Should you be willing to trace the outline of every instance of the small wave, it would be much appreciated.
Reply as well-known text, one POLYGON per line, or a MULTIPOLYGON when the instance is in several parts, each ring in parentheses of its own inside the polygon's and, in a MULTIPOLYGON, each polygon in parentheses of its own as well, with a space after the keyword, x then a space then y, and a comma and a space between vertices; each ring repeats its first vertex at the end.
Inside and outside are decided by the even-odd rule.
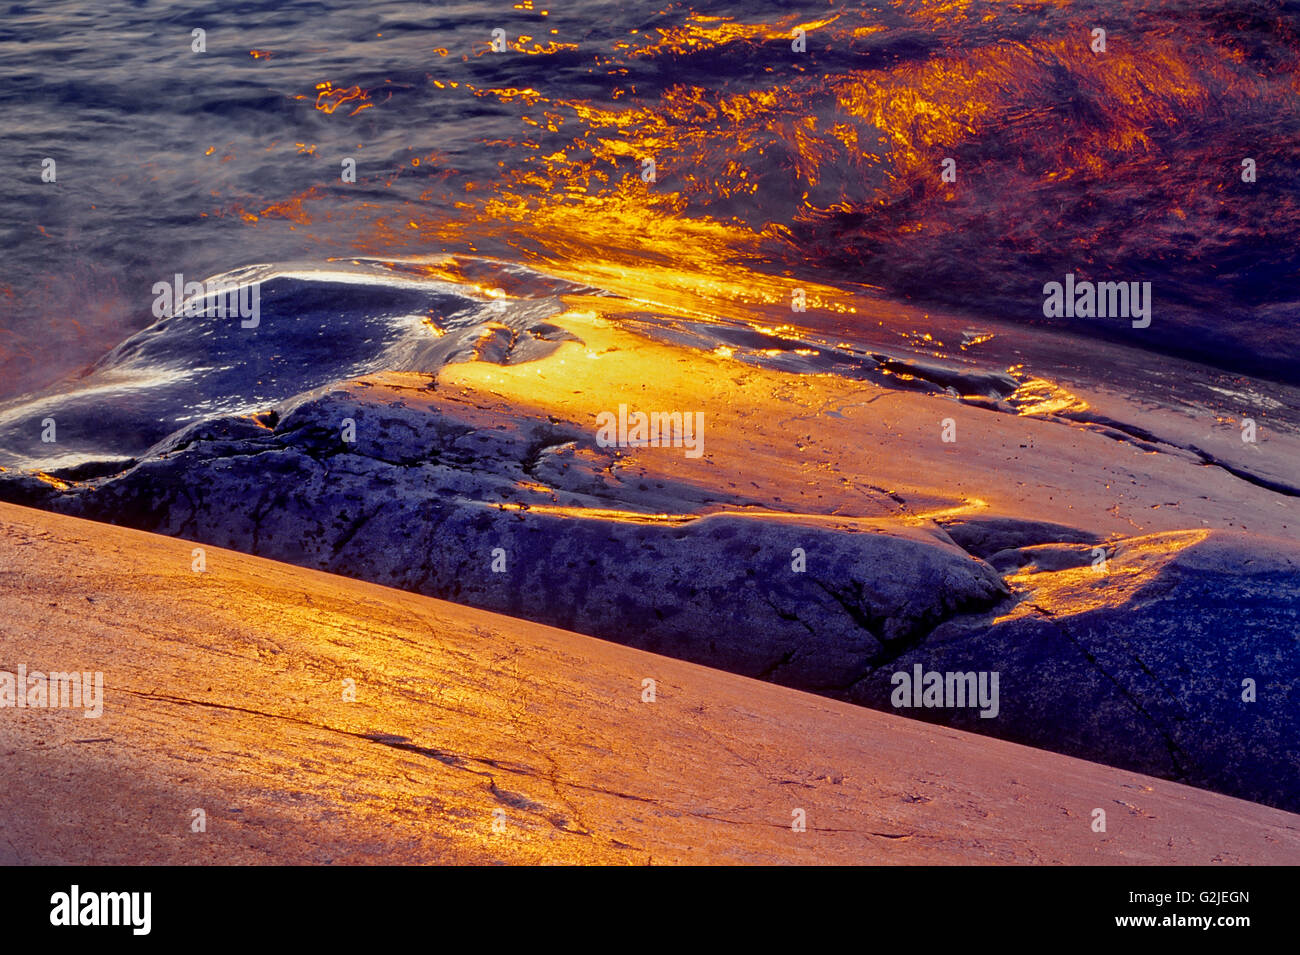
POLYGON ((204 285, 257 290, 258 310, 256 325, 212 308, 186 315, 184 305, 121 343, 85 373, 34 395, 11 400, 0 409, 0 453, 9 465, 50 470, 75 468, 88 462, 136 457, 181 427, 212 417, 254 413, 293 396, 379 370, 431 372, 452 361, 479 360, 505 363, 543 356, 568 335, 545 320, 562 309, 554 295, 521 300, 423 274, 418 262, 390 268, 376 261, 357 260, 320 267, 251 266, 215 276, 204 285))

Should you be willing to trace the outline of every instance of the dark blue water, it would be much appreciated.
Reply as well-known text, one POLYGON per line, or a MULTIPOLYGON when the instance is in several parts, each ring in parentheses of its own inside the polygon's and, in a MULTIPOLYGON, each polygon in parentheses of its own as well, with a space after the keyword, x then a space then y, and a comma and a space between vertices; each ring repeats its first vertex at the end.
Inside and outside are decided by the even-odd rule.
POLYGON ((150 321, 151 285, 178 272, 197 279, 238 267, 369 253, 396 256, 469 251, 534 263, 622 262, 671 270, 734 266, 798 276, 1018 321, 1043 323, 1041 286, 1072 271, 1090 279, 1151 280, 1157 305, 1152 327, 1140 336, 1115 323, 1073 321, 1068 328, 1293 381, 1300 352, 1300 4, 1295 2, 895 3, 542 3, 290 3, 13 3, 0 16, 0 160, 9 174, 0 179, 0 395, 41 386, 94 360, 150 321), (1089 50, 1092 27, 1107 28, 1107 52, 1089 50), (357 183, 340 181, 341 160, 356 159, 357 183), (1241 158, 1256 160, 1258 181, 1241 182, 1241 158), (40 181, 44 158, 57 161, 57 182, 40 181), (940 164, 955 159, 958 182, 941 182, 940 164), (806 27, 806 51, 792 51, 792 30, 806 27), (656 182, 642 181, 644 157, 656 159, 656 182), (507 52, 489 49, 495 28, 505 30, 507 52), (205 29, 206 52, 192 52, 193 29, 205 29))

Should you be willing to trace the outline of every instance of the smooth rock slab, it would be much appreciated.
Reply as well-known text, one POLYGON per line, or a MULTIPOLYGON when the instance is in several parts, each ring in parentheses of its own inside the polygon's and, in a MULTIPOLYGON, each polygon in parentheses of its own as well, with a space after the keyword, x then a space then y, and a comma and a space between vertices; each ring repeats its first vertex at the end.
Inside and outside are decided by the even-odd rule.
POLYGON ((862 864, 1286 864, 1300 859, 1300 816, 1128 772, 880 713, 570 633, 386 588, 210 547, 206 573, 193 573, 188 542, 0 504, 0 666, 104 672, 104 715, 85 720, 78 711, 0 709, 5 785, 0 788, 0 864, 743 863, 862 864), (191 831, 195 808, 206 812, 206 832, 191 831), (1096 808, 1107 811, 1106 832, 1092 831, 1096 808), (645 679, 656 680, 656 702, 643 702, 645 679), (803 810, 807 831, 793 831, 794 810, 803 810), (344 679, 355 683, 355 702, 342 697, 344 679))

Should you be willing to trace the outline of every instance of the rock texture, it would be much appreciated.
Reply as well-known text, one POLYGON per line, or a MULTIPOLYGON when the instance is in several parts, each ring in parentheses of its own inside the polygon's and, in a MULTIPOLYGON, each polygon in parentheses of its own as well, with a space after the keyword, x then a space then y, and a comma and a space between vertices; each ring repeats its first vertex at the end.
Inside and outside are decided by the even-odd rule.
POLYGON ((242 417, 204 423, 178 433, 121 476, 61 493, 32 478, 39 503, 70 513, 267 556, 555 625, 749 675, 770 676, 808 690, 844 686, 956 614, 990 608, 1008 594, 997 572, 932 529, 860 524, 821 526, 791 514, 730 511, 703 517, 687 513, 702 502, 687 489, 664 485, 645 492, 609 476, 616 459, 579 432, 524 418, 484 420, 473 408, 432 394, 403 397, 361 386, 312 396, 291 406, 270 425, 242 417), (353 420, 362 439, 352 444, 339 437, 343 420, 353 420), (816 571, 795 572, 797 547, 816 571))
MULTIPOLYGON (((1001 709, 996 720, 983 720, 972 710, 947 710, 941 717, 947 724, 982 731, 1282 806, 1300 806, 1300 549, 1278 541, 1266 552, 1258 540, 1239 533, 1202 531, 1155 535, 1115 542, 1103 570, 1092 566, 1092 547, 1029 547, 992 558, 1025 563, 1010 579, 1019 601, 999 616, 940 625, 922 645, 909 648, 891 666, 872 672, 847 697, 882 709, 890 705, 890 674, 918 665, 938 671, 1000 671, 1001 709)), ((934 719, 926 710, 912 709, 909 715, 934 719)))
POLYGON ((1300 816, 1141 775, 884 714, 593 639, 365 583, 209 547, 199 574, 187 542, 0 504, 0 670, 101 670, 105 677, 103 716, 86 720, 77 710, 0 709, 5 785, 0 788, 0 863, 144 864, 537 863, 1284 864, 1300 859, 1300 816), (1106 831, 1094 832, 1095 810, 1106 811, 1106 831), (655 702, 644 702, 646 679, 655 680, 655 702))
POLYGON ((354 577, 601 637, 631 646, 892 711, 893 673, 926 670, 999 673, 1001 701, 996 719, 960 707, 899 711, 1288 808, 1300 807, 1300 771, 1294 742, 1300 735, 1296 680, 1300 670, 1300 546, 1224 532, 1174 532, 1111 540, 1051 522, 968 516, 910 523, 781 512, 670 480, 648 484, 621 472, 618 456, 569 423, 481 409, 442 390, 360 383, 306 395, 267 415, 206 421, 175 434, 121 475, 61 488, 29 475, 9 478, 6 493, 54 509, 354 577), (342 440, 342 422, 355 421, 357 441, 342 440), (1242 700, 1247 679, 1255 681, 1255 700, 1242 700), (1107 556, 1104 573, 1092 566, 1097 552, 1107 556))
POLYGON ((961 316, 908 313, 857 298, 858 314, 821 308, 792 330, 785 291, 763 303, 667 297, 662 305, 554 281, 522 285, 520 269, 475 279, 516 297, 486 302, 462 281, 388 285, 390 277, 277 280, 260 328, 168 321, 125 344, 83 381, 0 408, 0 498, 361 578, 891 710, 891 678, 902 669, 1000 673, 999 715, 987 720, 960 706, 899 711, 1297 809, 1297 584, 1300 391, 1097 343, 1083 354, 1061 335, 981 330, 961 316), (617 407, 703 415, 704 441, 698 458, 672 447, 598 447, 594 422, 617 407), (338 309, 343 308, 348 346, 324 363, 331 375, 362 375, 317 386, 316 366, 295 359, 294 342, 310 338, 301 355, 318 356, 338 309), (42 421, 58 417, 59 441, 45 443, 42 421))

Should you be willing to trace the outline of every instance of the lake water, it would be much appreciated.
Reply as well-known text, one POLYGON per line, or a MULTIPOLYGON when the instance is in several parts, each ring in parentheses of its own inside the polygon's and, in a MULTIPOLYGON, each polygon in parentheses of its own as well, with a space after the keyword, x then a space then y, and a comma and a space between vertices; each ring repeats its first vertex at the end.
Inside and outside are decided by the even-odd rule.
POLYGON ((195 280, 245 266, 465 252, 602 283, 603 277, 636 275, 644 298, 691 283, 704 298, 713 278, 771 274, 1020 323, 1035 323, 1198 358, 1226 368, 1295 382, 1300 348, 1300 3, 1280 3, 718 3, 339 3, 329 0, 226 3, 11 3, 0 18, 0 237, 0 396, 39 388, 82 368, 152 321, 153 285, 180 273, 195 280), (1154 321, 1144 330, 1110 319, 1045 319, 1042 287, 1069 274, 1093 281, 1151 281, 1154 321), (42 182, 43 160, 54 159, 54 182, 42 182), (1254 160, 1255 182, 1243 181, 1243 159, 1254 160), (346 160, 355 161, 355 182, 343 181, 346 160))

